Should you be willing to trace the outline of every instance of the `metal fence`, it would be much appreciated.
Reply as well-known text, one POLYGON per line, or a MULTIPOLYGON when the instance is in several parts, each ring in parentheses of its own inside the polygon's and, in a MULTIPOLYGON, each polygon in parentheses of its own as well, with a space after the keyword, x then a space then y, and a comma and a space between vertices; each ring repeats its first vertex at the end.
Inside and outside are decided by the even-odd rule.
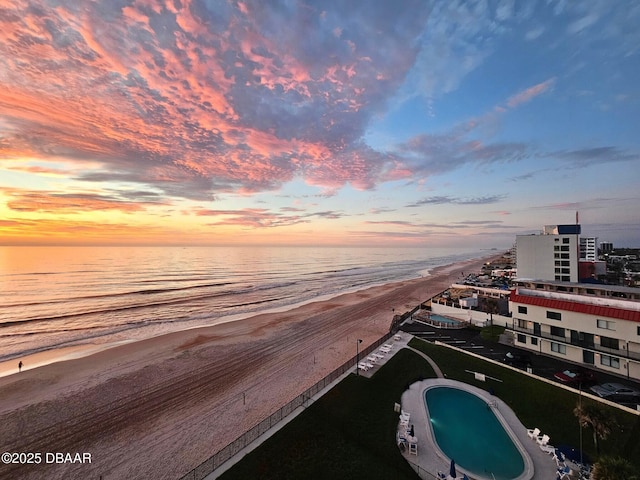
MULTIPOLYGON (((298 408, 307 404, 310 399, 354 367, 357 360, 356 355, 314 385, 277 410, 268 417, 244 433, 181 478, 180 480, 201 480, 221 466, 244 448, 253 442, 292 413, 298 408)), ((360 358, 366 357, 389 339, 394 334, 388 333, 359 353, 360 358)))

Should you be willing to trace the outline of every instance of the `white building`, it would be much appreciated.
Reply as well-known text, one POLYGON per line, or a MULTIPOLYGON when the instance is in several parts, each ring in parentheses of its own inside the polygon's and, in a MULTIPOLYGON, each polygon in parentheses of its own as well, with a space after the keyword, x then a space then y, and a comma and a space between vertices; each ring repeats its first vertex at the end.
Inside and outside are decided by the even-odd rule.
POLYGON ((523 280, 510 295, 510 309, 512 313, 512 330, 516 346, 533 351, 629 378, 640 380, 640 289, 626 287, 585 284, 568 284, 563 282, 529 281, 523 280))
POLYGON ((517 277, 525 279, 537 279, 568 282, 577 282, 579 271, 579 243, 580 225, 547 225, 541 234, 525 235, 516 235, 517 277))
POLYGON ((580 260, 593 261, 598 261, 598 246, 597 237, 580 237, 580 260))

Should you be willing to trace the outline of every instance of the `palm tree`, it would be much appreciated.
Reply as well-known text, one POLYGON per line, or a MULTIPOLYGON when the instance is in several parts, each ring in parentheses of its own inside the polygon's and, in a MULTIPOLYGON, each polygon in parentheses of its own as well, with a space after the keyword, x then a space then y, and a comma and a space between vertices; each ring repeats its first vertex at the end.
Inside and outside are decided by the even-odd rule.
POLYGON ((617 457, 602 455, 592 467, 591 476, 591 480, 618 480, 622 479, 629 480, 638 480, 638 476, 636 475, 634 466, 627 460, 621 457, 617 457))
POLYGON ((607 438, 611 432, 613 427, 617 425, 615 418, 609 412, 598 405, 591 403, 578 403, 574 410, 574 415, 578 416, 578 421, 581 427, 587 427, 592 428, 594 444, 597 453, 599 454, 599 449, 598 438, 603 440, 607 438))

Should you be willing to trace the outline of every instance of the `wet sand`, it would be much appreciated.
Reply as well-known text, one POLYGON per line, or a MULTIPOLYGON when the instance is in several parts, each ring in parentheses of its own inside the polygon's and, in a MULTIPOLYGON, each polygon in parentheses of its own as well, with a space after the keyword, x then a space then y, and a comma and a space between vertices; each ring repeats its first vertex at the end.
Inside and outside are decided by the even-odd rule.
POLYGON ((374 287, 302 306, 285 312, 262 314, 248 319, 173 333, 108 349, 86 357, 59 362, 0 378, 0 452, 41 452, 42 463, 33 465, 0 465, 0 478, 102 479, 142 478, 177 479, 355 355, 357 339, 363 339, 362 349, 388 332, 394 312, 403 313, 445 289, 464 273, 477 272, 488 257, 437 268, 428 277, 374 287), (47 463, 48 453, 79 453, 86 463, 47 463), (86 462, 84 453, 91 453, 91 464, 86 462))

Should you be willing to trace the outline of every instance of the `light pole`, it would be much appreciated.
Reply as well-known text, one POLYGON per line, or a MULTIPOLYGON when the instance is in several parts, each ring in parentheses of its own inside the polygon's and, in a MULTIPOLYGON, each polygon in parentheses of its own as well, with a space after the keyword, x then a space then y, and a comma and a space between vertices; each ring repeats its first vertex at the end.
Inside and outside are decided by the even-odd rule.
MULTIPOLYGON (((581 466, 583 463, 583 455, 582 451, 583 447, 582 430, 582 423, 579 418, 579 423, 580 431, 579 429, 580 453, 580 460, 581 466)), ((579 407, 581 414, 583 414, 582 409, 582 384, 580 380, 579 385, 579 407)))
POLYGON ((358 367, 359 361, 359 345, 362 341, 361 339, 357 339, 356 348, 357 352, 356 357, 356 375, 359 376, 359 365, 358 367))

